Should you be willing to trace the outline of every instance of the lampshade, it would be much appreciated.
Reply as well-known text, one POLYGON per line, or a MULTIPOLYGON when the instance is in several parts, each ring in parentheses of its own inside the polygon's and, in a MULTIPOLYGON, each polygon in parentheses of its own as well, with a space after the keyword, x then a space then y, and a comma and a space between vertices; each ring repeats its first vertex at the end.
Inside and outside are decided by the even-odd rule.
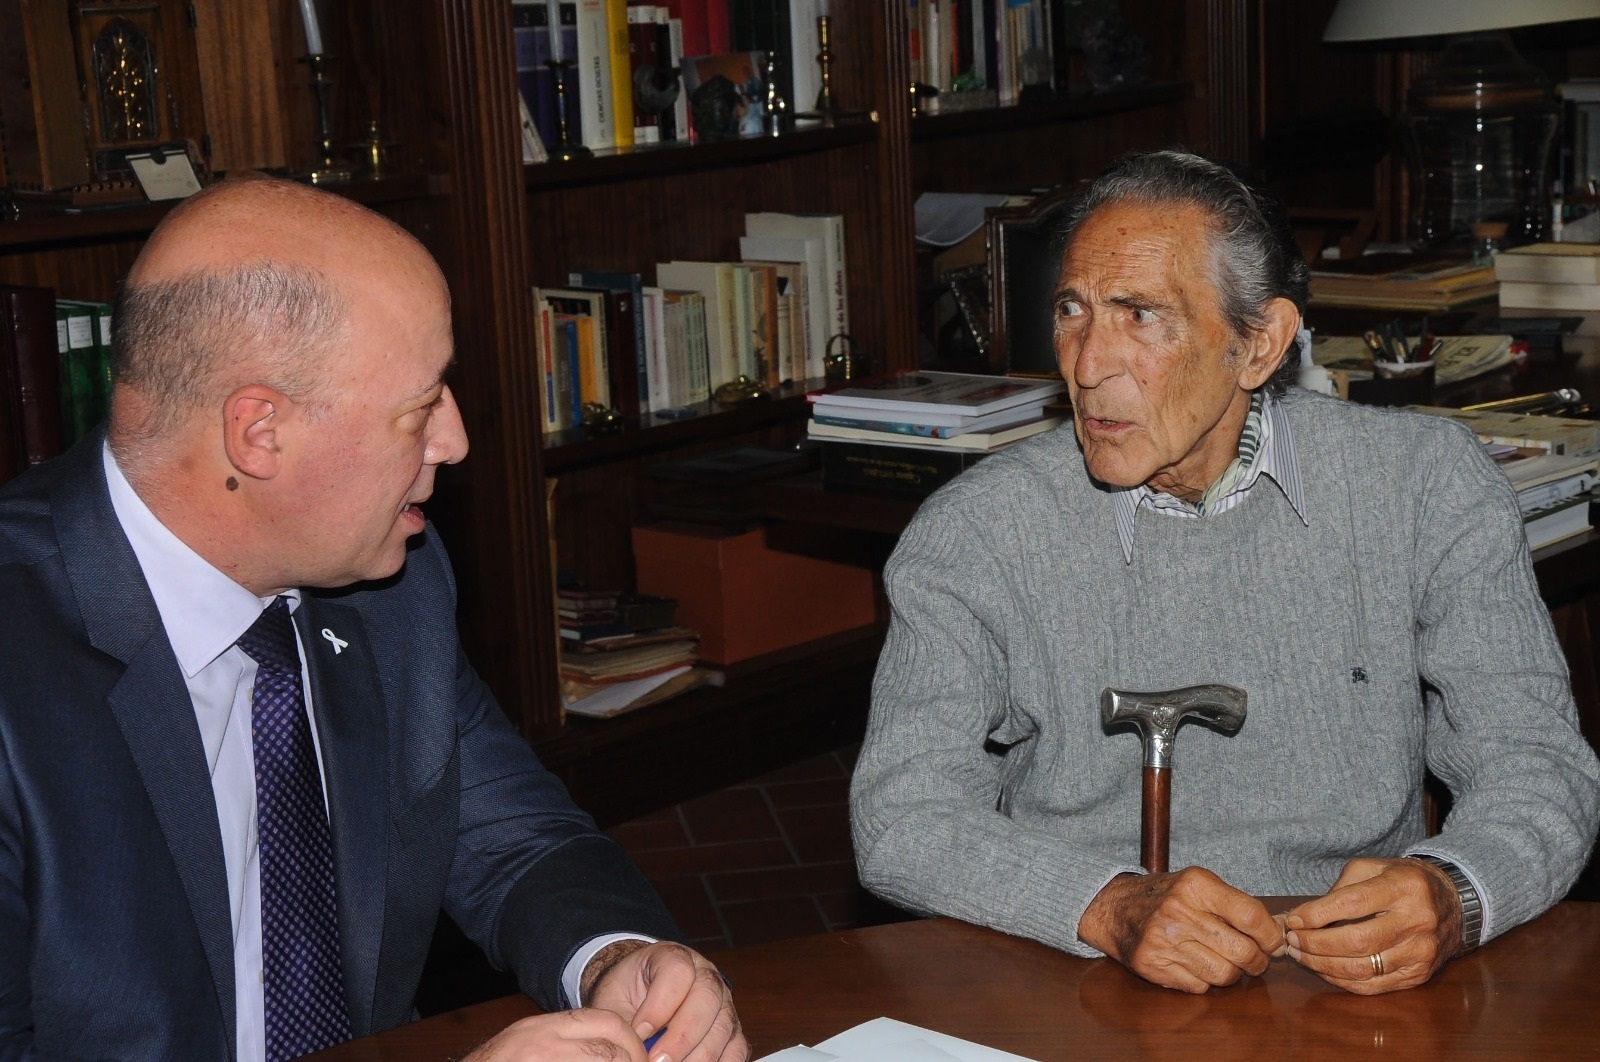
POLYGON ((1329 42, 1368 40, 1478 32, 1582 19, 1600 18, 1600 0, 1341 0, 1327 24, 1323 39, 1329 42))

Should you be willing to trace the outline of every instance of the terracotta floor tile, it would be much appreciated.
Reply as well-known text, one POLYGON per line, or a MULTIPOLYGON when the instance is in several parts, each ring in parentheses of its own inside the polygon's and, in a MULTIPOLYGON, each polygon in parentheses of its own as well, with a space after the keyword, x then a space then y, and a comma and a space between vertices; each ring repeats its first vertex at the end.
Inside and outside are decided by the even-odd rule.
POLYGON ((760 790, 738 787, 716 792, 681 805, 691 844, 700 845, 778 837, 780 834, 760 790))
POLYGON ((827 753, 782 767, 740 785, 747 787, 762 786, 785 782, 808 781, 827 778, 847 777, 847 773, 842 767, 833 753, 827 753))
POLYGON ((849 789, 849 779, 842 776, 835 778, 768 784, 764 789, 773 806, 778 808, 828 806, 844 807, 848 805, 849 789))
POLYGON ((847 808, 841 806, 779 809, 778 814, 784 833, 800 862, 815 863, 853 861, 854 855, 849 829, 847 808))
POLYGON ((811 897, 787 897, 775 899, 722 905, 723 918, 728 927, 732 947, 744 947, 780 939, 824 932, 828 928, 811 897))
POLYGON ((640 870, 652 881, 698 874, 743 869, 760 869, 793 864, 789 848, 779 839, 766 839, 636 853, 633 858, 640 870))
POLYGON ((617 825, 605 832, 629 853, 687 846, 691 843, 680 819, 675 813, 671 818, 639 819, 617 825))
POLYGON ((710 874, 705 878, 714 902, 718 904, 850 890, 858 887, 854 863, 836 863, 710 874))

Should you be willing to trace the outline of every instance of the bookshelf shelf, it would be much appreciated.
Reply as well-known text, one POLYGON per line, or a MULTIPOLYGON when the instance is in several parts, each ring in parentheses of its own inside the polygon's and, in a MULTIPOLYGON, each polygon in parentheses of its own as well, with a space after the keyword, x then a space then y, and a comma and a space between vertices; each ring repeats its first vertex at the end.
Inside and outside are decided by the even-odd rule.
POLYGON ((525 186, 531 191, 552 190, 575 185, 589 186, 597 182, 639 180, 797 157, 845 147, 871 143, 878 136, 878 126, 874 121, 863 120, 828 128, 805 128, 775 136, 746 138, 705 144, 663 144, 620 150, 602 150, 589 158, 524 164, 525 186))
POLYGON ((1155 84, 1108 93, 1078 95, 1056 102, 922 115, 912 121, 912 138, 919 142, 984 133, 1031 129, 1054 124, 1135 111, 1149 107, 1189 101, 1194 98, 1194 87, 1187 83, 1173 82, 1155 84))
MULTIPOLYGON (((24 217, 13 221, 0 221, 0 252, 11 254, 46 248, 94 244, 117 238, 135 238, 147 235, 177 202, 145 202, 24 217)), ((444 177, 408 176, 357 182, 328 189, 363 204, 376 206, 446 193, 449 180, 444 177)))
POLYGON ((604 827, 700 793, 703 777, 745 778, 862 737, 871 682, 884 631, 871 626, 792 648, 727 669, 725 685, 703 687, 667 701, 605 720, 569 716, 564 725, 534 732, 531 740, 545 765, 563 777, 578 802, 604 827))

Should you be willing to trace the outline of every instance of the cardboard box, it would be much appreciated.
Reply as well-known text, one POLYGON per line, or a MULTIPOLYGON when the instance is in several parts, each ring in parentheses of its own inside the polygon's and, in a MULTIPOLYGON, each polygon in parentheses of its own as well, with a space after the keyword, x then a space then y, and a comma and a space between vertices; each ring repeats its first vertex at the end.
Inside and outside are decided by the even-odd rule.
POLYGON ((677 623, 700 631, 699 656, 710 663, 726 665, 875 622, 873 576, 867 568, 769 548, 765 529, 730 535, 716 529, 677 524, 636 527, 632 531, 639 592, 675 597, 678 601, 677 623))

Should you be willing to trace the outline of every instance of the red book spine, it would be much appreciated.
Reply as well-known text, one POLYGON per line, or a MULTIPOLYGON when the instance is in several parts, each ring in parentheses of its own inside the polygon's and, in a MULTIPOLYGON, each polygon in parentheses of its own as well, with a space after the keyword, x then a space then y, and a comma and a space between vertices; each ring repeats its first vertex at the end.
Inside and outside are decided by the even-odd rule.
MULTIPOLYGON (((733 52, 729 5, 730 0, 706 0, 707 51, 699 54, 724 55, 733 52)), ((691 54, 688 44, 686 39, 685 49, 686 55, 691 54)))

